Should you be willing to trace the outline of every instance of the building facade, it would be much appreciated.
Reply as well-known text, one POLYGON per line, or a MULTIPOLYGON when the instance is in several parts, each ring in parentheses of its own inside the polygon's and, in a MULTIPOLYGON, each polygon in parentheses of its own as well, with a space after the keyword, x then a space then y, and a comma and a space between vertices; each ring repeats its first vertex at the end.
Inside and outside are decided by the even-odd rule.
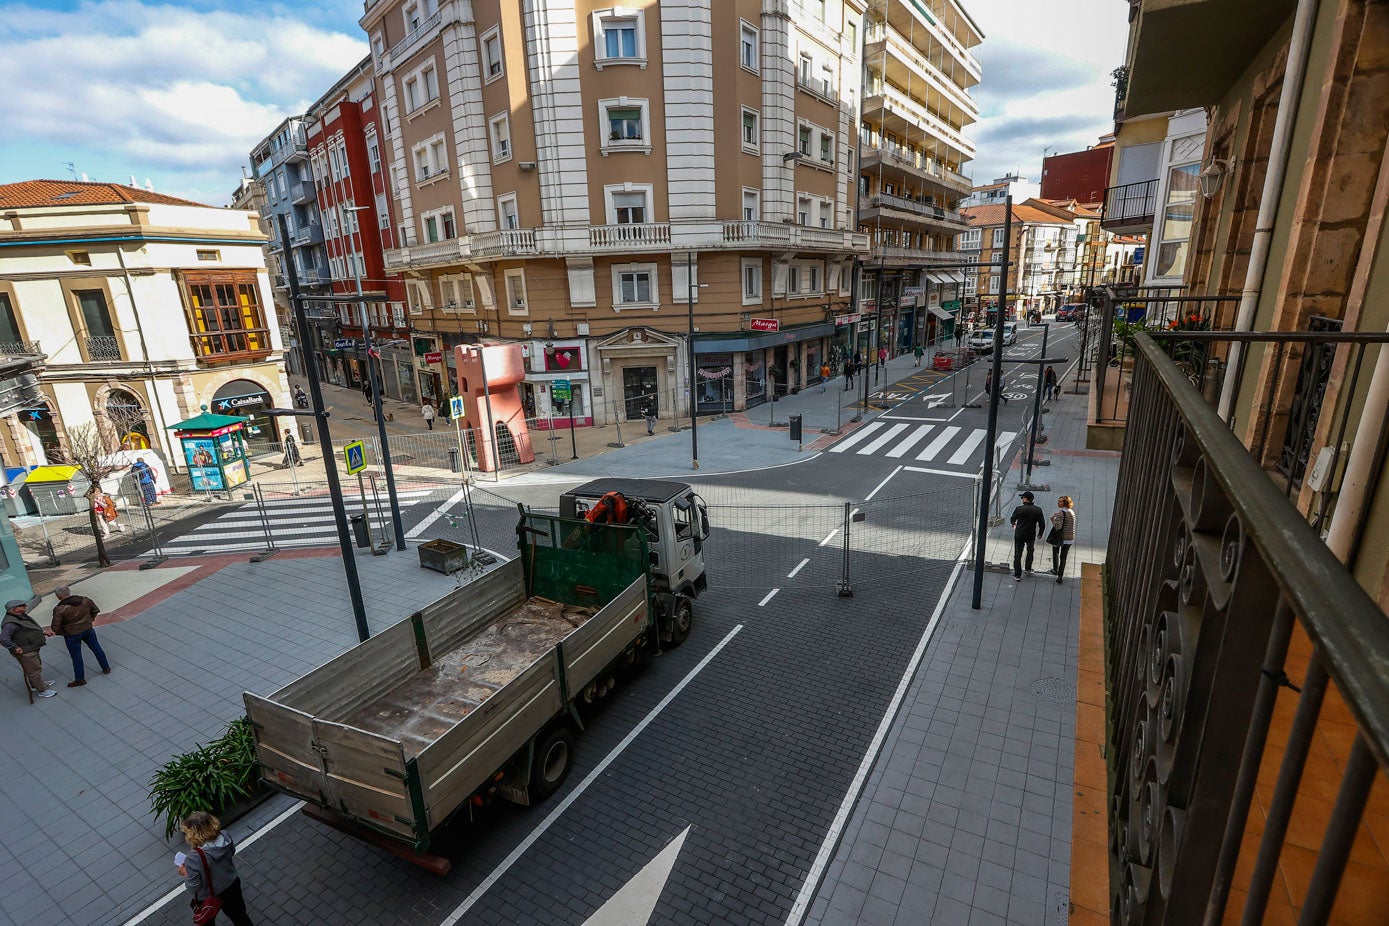
POLYGON ((0 440, 7 466, 34 465, 66 461, 66 429, 93 422, 105 431, 118 421, 121 433, 107 434, 113 445, 147 446, 160 452, 174 470, 182 467, 167 426, 207 410, 251 417, 250 439, 274 440, 275 426, 260 409, 288 406, 280 333, 269 297, 270 287, 262 248, 266 240, 251 213, 217 208, 118 184, 36 180, 0 186, 0 340, 24 344, 47 356, 40 399, 4 419, 0 440))
MULTIPOLYGON (((1017 318, 1032 310, 1046 312, 1053 311, 1069 296, 1073 286, 1077 259, 1075 215, 1064 209, 1035 200, 1013 205, 1011 240, 1005 249, 1011 265, 1008 277, 1010 288, 1006 317, 1017 318)), ((970 228, 958 239, 958 248, 967 262, 983 265, 966 277, 965 296, 976 300, 982 309, 991 310, 1003 303, 1003 268, 990 265, 1003 260, 1005 255, 1004 227, 1006 205, 966 207, 962 211, 970 228)))
POLYGON ((1095 145, 1080 151, 1055 154, 1044 158, 1040 186, 1040 198, 1051 200, 1073 200, 1082 204, 1099 206, 1103 201, 1105 189, 1108 185, 1114 148, 1114 136, 1105 136, 1095 145))
POLYGON ((995 180, 991 183, 973 186, 968 195, 961 199, 960 208, 985 205, 1002 205, 1010 195, 1015 203, 1020 203, 1027 199, 1041 196, 1040 185, 1016 174, 1012 174, 995 180))
POLYGON ((398 246, 386 251, 386 270, 404 274, 410 326, 445 347, 488 339, 521 342, 529 363, 521 394, 531 416, 581 424, 640 417, 649 404, 664 418, 682 409, 692 373, 701 411, 743 408, 816 380, 821 361, 848 350, 851 269, 868 244, 855 228, 854 149, 860 85, 861 6, 854 0, 788 4, 664 2, 629 8, 589 4, 374 0, 360 22, 370 38, 398 246), (696 369, 690 370, 684 340, 694 314, 696 369))

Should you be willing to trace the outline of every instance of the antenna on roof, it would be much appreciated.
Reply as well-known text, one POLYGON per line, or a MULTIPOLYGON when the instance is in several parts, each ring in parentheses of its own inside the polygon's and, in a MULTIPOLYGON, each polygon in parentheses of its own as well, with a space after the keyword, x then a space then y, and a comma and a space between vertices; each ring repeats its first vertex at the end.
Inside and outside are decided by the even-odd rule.
POLYGON ((130 175, 130 181, 129 185, 130 187, 138 189, 139 185, 137 179, 134 175, 130 175))
POLYGON ((85 183, 90 181, 87 173, 83 172, 81 175, 81 181, 85 183))
POLYGON ((74 162, 68 161, 70 162, 62 162, 64 165, 73 176, 74 180, 78 179, 77 178, 77 173, 74 162))
POLYGON ((154 192, 154 188, 151 179, 147 177, 145 180, 145 189, 150 192, 154 192))

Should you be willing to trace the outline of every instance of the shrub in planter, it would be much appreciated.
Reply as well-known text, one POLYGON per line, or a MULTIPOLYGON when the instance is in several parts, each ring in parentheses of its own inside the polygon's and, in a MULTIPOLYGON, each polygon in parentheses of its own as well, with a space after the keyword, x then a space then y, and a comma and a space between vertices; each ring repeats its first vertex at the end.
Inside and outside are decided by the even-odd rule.
POLYGON ((253 796, 258 790, 258 770, 252 728, 246 717, 232 722, 224 736, 190 752, 176 756, 159 768, 149 782, 151 805, 156 818, 165 817, 165 839, 170 838, 187 815, 196 811, 206 811, 222 816, 236 804, 253 796))

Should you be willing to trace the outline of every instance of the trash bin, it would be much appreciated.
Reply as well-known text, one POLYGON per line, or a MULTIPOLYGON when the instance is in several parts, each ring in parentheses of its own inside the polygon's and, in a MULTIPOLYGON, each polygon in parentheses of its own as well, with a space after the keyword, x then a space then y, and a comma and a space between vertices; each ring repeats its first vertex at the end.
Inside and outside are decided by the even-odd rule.
POLYGON ((315 440, 315 438, 312 424, 308 423, 301 423, 300 426, 301 436, 301 440, 305 442, 311 442, 315 440))
POLYGON ((456 473, 461 471, 459 460, 459 453, 457 447, 451 447, 447 449, 450 471, 456 473))
POLYGON ((791 415, 788 417, 789 423, 789 436, 791 441, 798 442, 802 442, 803 424, 803 415, 791 415))
POLYGON ((350 522, 355 541, 355 545, 359 548, 366 548, 370 546, 370 539, 368 527, 366 523, 366 516, 363 514, 349 516, 350 522))

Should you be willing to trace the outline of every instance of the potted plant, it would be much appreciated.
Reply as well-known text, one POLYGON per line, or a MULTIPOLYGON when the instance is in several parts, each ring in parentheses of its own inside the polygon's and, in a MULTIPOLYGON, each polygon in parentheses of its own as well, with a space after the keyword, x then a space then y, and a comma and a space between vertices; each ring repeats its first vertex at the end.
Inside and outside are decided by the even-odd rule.
POLYGON ((165 817, 165 839, 170 838, 187 815, 196 811, 210 811, 226 823, 242 815, 258 803, 265 793, 260 783, 253 731, 249 721, 243 717, 231 723, 223 736, 189 752, 173 757, 156 771, 149 783, 151 805, 156 818, 165 817))
MULTIPOLYGON (((1184 368, 1189 376, 1200 376, 1206 364, 1209 347, 1207 342, 1170 339, 1165 339, 1160 342, 1161 347, 1175 363, 1184 368)), ((1202 313, 1192 313, 1170 320, 1165 330, 1170 332, 1191 331, 1210 331, 1212 326, 1210 317, 1202 313)))

